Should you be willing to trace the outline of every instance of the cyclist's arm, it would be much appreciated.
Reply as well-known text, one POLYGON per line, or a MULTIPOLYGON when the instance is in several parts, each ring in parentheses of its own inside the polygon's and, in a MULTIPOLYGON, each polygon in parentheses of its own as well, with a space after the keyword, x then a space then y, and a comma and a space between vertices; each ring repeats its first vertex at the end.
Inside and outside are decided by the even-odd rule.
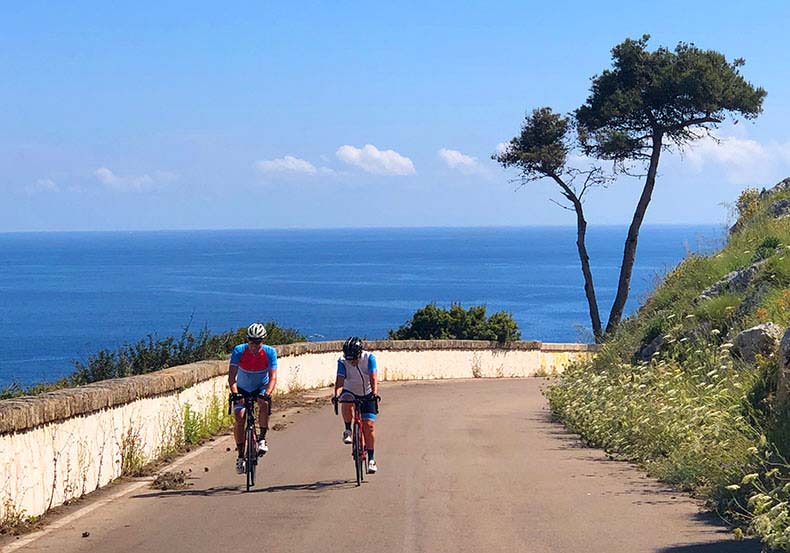
POLYGON ((238 393, 237 376, 239 368, 239 364, 243 349, 241 346, 236 346, 232 351, 229 363, 228 380, 229 387, 232 393, 238 393))
POLYGON ((269 381, 266 388, 265 393, 266 395, 271 396, 276 386, 277 375, 277 371, 270 369, 269 372, 269 381))
POLYGON ((276 350, 271 347, 266 347, 265 351, 267 352, 269 366, 268 371, 269 380, 265 392, 266 395, 271 396, 276 386, 277 374, 277 357, 276 350))
POLYGON ((345 378, 345 377, 338 375, 336 378, 334 395, 337 397, 341 394, 343 389, 345 378))
POLYGON ((238 370, 238 365, 231 362, 229 365, 228 376, 228 381, 229 387, 232 393, 238 393, 238 387, 236 381, 238 370))
POLYGON ((340 395, 343 389, 346 373, 346 369, 345 365, 342 360, 338 360, 337 365, 337 369, 335 387, 334 396, 337 397, 340 395))
POLYGON ((375 355, 371 354, 368 360, 368 368, 369 376, 371 387, 371 391, 373 395, 378 395, 377 367, 375 355))

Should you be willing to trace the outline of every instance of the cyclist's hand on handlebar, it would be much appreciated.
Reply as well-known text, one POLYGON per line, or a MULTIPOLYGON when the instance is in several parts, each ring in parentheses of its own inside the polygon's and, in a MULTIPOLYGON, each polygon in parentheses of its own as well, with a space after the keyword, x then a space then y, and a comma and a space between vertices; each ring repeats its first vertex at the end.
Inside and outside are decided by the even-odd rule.
POLYGON ((262 396, 262 397, 265 401, 270 402, 272 401, 272 396, 269 394, 264 393, 262 396))
POLYGON ((339 401, 338 396, 334 395, 333 395, 331 399, 331 401, 333 405, 337 405, 338 401, 339 401))

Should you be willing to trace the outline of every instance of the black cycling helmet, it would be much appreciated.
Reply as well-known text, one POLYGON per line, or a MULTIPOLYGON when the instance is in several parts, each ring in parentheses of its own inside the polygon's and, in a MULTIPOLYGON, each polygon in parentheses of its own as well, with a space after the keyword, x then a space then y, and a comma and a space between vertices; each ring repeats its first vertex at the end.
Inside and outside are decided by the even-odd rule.
POLYGON ((358 337, 354 336, 348 338, 345 342, 343 346, 343 354, 345 359, 350 360, 354 360, 360 357, 363 350, 363 341, 358 337))

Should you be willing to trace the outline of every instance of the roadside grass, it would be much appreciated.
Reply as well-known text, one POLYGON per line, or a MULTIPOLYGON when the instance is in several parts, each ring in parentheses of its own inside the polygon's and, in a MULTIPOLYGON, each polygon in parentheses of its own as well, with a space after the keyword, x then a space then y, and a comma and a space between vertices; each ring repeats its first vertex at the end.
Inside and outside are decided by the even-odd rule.
POLYGON ((24 510, 19 510, 8 498, 3 502, 2 515, 0 518, 0 536, 7 535, 17 536, 30 531, 38 527, 41 522, 41 517, 27 515, 24 510))
POLYGON ((774 403, 779 364, 773 355, 748 364, 730 353, 733 338, 742 330, 766 321, 790 327, 790 218, 775 219, 765 212, 777 200, 790 198, 790 189, 762 197, 755 191, 746 191, 739 202, 741 218, 723 248, 712 256, 691 255, 671 271, 634 315, 625 321, 594 360, 569 366, 545 392, 554 415, 589 444, 602 448, 614 456, 641 464, 648 473, 706 500, 710 507, 762 539, 767 546, 790 551, 790 464, 790 405, 780 409, 774 403), (748 285, 702 298, 701 293, 730 273, 756 264, 748 285), (657 350, 648 359, 650 344, 657 350))

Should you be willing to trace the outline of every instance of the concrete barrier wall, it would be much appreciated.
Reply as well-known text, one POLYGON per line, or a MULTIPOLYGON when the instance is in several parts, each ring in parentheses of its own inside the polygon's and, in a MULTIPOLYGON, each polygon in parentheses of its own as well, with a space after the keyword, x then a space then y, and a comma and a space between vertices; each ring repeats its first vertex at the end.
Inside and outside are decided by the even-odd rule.
MULTIPOLYGON (((77 388, 57 391, 33 397, 0 401, 0 521, 15 514, 38 515, 92 491, 152 460, 183 443, 186 408, 197 420, 218 416, 226 408, 227 388, 227 361, 206 361, 139 376, 104 381, 77 388)), ((589 358, 597 349, 595 345, 518 342, 502 348, 488 342, 468 341, 373 341, 367 347, 377 355, 380 380, 431 379, 487 377, 521 377, 557 373, 570 362, 589 358)), ((277 393, 333 385, 341 341, 277 346, 279 361, 277 393)))

